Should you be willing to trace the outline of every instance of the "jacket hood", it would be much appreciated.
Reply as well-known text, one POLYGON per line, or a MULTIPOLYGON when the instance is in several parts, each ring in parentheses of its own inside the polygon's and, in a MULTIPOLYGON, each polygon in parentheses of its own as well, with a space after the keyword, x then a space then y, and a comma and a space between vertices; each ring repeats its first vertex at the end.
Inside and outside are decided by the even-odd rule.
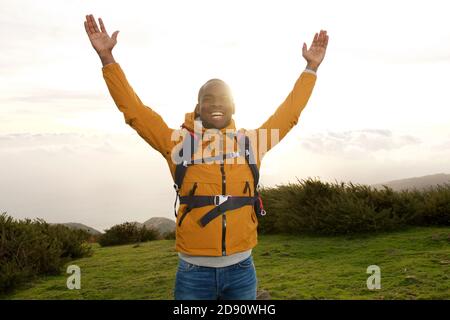
MULTIPOLYGON (((202 134, 207 129, 202 126, 202 122, 199 118, 195 119, 195 112, 185 113, 185 118, 184 122, 181 127, 185 128, 191 131, 194 131, 194 126, 196 126, 196 128, 202 128, 202 134), (194 123, 197 122, 197 124, 194 123)), ((234 130, 236 129, 234 119, 231 119, 230 123, 224 128, 220 129, 221 133, 226 133, 226 130, 234 130)))

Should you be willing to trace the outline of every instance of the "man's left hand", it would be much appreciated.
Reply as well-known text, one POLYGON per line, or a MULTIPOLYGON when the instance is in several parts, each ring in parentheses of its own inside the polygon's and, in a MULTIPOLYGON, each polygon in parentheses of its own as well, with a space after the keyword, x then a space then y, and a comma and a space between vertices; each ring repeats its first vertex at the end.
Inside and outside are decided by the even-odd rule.
POLYGON ((303 57, 307 60, 307 68, 316 71, 323 60, 325 56, 327 46, 329 37, 326 30, 321 30, 319 34, 316 33, 309 49, 307 49, 306 43, 303 44, 302 53, 303 57))

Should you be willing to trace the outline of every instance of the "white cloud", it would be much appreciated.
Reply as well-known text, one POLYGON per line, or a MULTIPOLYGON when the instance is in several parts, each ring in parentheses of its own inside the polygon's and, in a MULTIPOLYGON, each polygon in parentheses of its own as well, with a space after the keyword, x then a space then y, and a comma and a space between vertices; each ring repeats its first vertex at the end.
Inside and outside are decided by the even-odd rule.
POLYGON ((20 95, 16 95, 8 97, 2 97, 0 98, 3 103, 19 102, 40 103, 51 103, 60 101, 75 100, 85 100, 90 102, 95 101, 104 101, 104 95, 91 93, 92 92, 85 92, 66 90, 57 90, 49 88, 38 90, 30 90, 30 92, 25 92, 20 95))
POLYGON ((374 129, 364 129, 339 131, 309 132, 299 127, 292 132, 278 145, 268 153, 262 164, 262 184, 270 185, 288 182, 295 182, 296 178, 319 177, 324 181, 351 181, 357 183, 369 184, 421 175, 427 175, 442 172, 450 172, 450 149, 445 147, 448 143, 448 138, 436 140, 432 137, 422 137, 396 130, 374 129))
POLYGON ((422 139, 411 135, 394 135, 391 130, 375 129, 366 129, 362 130, 356 130, 340 132, 328 132, 315 134, 309 137, 303 137, 301 140, 301 145, 310 152, 327 155, 334 155, 345 156, 346 152, 354 156, 355 152, 361 155, 382 150, 389 150, 398 149, 406 146, 420 144, 422 139))

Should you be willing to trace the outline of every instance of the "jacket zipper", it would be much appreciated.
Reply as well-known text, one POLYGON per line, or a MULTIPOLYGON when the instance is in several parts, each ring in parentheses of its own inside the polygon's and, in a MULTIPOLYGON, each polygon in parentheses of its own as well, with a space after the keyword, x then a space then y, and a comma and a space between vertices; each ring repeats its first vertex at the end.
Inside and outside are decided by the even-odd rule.
MULTIPOLYGON (((223 212, 222 217, 222 256, 225 256, 226 254, 226 245, 225 241, 226 237, 226 212, 223 212)), ((220 166, 222 177, 222 195, 225 195, 226 193, 226 179, 224 167, 224 161, 225 159, 224 158, 220 166)))

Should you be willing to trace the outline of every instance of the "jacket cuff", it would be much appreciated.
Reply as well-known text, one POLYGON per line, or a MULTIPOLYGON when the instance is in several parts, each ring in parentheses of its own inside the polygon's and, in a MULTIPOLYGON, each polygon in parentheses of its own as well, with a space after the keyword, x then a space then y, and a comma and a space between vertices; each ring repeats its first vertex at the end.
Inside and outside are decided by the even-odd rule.
POLYGON ((317 75, 317 73, 313 70, 306 68, 305 69, 303 72, 314 74, 316 77, 317 75))
POLYGON ((115 68, 118 68, 119 66, 120 65, 116 62, 112 62, 114 63, 110 63, 102 67, 102 71, 104 72, 111 71, 115 68))

